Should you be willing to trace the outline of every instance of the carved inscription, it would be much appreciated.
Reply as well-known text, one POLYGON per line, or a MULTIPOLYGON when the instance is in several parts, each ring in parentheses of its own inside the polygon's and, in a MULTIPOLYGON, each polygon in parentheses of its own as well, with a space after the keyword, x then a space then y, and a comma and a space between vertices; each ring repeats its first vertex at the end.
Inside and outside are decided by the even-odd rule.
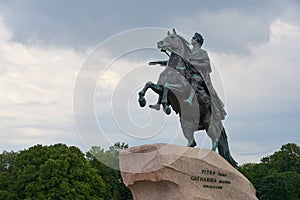
POLYGON ((227 179, 227 174, 222 172, 217 172, 213 170, 205 169, 201 169, 199 175, 194 175, 189 178, 193 181, 197 181, 201 182, 202 185, 203 183, 203 188, 214 189, 223 189, 223 186, 231 184, 231 181, 227 179))

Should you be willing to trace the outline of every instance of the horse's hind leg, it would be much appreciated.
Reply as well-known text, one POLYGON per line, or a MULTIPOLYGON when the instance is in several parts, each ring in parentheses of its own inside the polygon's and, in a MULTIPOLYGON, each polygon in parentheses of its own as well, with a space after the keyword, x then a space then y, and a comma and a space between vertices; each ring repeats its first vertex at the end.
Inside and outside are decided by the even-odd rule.
POLYGON ((162 103, 164 112, 168 115, 171 113, 171 109, 169 105, 168 107, 168 95, 169 89, 166 87, 164 87, 163 92, 161 103, 162 103))
POLYGON ((218 146, 218 141, 212 141, 212 151, 216 151, 216 150, 218 146))
POLYGON ((138 93, 139 97, 138 102, 139 100, 139 104, 142 108, 143 107, 146 105, 146 99, 144 97, 148 89, 153 85, 155 85, 153 82, 149 81, 145 84, 145 85, 143 89, 138 93))
POLYGON ((212 150, 215 151, 218 147, 219 138, 221 134, 222 129, 223 127, 221 121, 216 121, 212 120, 209 126, 209 127, 206 132, 207 132, 208 136, 212 139, 212 150))
POLYGON ((216 151, 216 150, 218 146, 218 133, 216 129, 214 128, 216 127, 211 126, 210 125, 209 130, 206 131, 209 137, 211 138, 212 142, 212 151, 216 151))
POLYGON ((188 141, 187 147, 194 147, 196 146, 196 142, 194 138, 194 132, 197 131, 198 125, 198 120, 190 119, 180 118, 181 126, 183 133, 185 137, 188 141))

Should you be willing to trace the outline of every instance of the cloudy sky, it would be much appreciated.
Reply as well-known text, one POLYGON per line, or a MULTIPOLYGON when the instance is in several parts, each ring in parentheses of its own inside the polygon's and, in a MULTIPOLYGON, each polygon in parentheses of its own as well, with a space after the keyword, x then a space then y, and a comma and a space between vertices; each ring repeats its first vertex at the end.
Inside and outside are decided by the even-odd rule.
MULTIPOLYGON (((161 142, 182 145, 187 144, 180 129, 178 118, 174 113, 170 116, 144 108, 138 108, 137 93, 148 80, 156 81, 162 68, 146 66, 148 61, 167 58, 155 48, 157 41, 164 37, 168 29, 175 28, 189 41, 195 31, 202 33, 205 39, 204 47, 209 53, 213 69, 212 77, 215 87, 225 104, 228 115, 224 122, 233 156, 240 162, 257 162, 261 157, 272 154, 284 144, 290 142, 300 144, 299 134, 300 106, 299 80, 300 68, 300 2, 296 0, 254 0, 242 2, 237 0, 223 1, 176 1, 168 2, 155 0, 151 1, 104 1, 54 0, 50 1, 28 0, 24 1, 8 0, 0 0, 0 130, 0 150, 20 150, 38 143, 45 144, 63 143, 79 146, 84 152, 94 145, 106 148, 118 141, 125 142, 131 146, 161 142)), ((198 147, 210 148, 210 140, 203 131, 195 134, 198 147)), ((147 98, 149 103, 154 103, 157 96, 149 91, 147 98)))

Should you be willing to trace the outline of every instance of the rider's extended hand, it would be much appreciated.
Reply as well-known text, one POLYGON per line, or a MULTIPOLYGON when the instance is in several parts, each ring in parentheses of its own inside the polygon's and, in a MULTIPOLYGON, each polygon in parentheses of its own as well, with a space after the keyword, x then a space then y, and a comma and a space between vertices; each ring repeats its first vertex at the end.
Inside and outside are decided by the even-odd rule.
POLYGON ((151 61, 153 62, 149 62, 148 65, 155 65, 160 63, 156 61, 151 61))

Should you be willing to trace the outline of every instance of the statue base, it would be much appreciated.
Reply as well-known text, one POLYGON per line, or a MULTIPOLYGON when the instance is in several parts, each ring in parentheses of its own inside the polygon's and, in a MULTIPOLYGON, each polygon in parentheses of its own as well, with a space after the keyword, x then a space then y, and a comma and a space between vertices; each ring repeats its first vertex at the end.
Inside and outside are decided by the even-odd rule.
POLYGON ((124 184, 131 190, 134 200, 151 200, 155 199, 174 200, 221 200, 225 199, 244 200, 256 200, 255 190, 252 184, 245 177, 218 154, 208 149, 194 148, 180 146, 167 144, 155 144, 151 145, 145 145, 122 150, 119 155, 120 163, 120 168, 124 184))

